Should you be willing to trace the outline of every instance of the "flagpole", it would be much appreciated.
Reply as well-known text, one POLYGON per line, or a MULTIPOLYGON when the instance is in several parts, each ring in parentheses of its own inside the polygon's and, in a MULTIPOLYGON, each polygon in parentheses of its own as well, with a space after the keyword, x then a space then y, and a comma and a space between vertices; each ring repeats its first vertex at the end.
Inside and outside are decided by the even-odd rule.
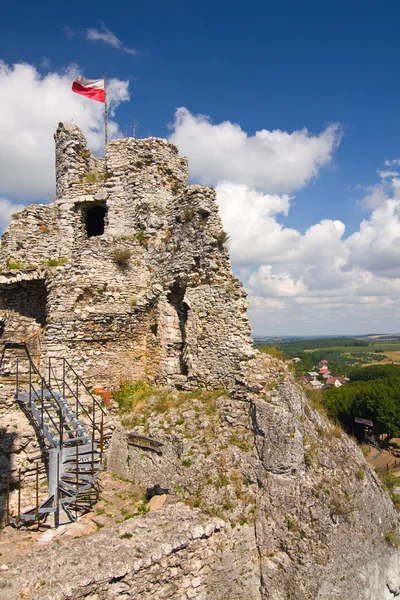
POLYGON ((107 95, 107 82, 106 73, 104 73, 104 81, 105 103, 104 105, 105 109, 104 116, 105 138, 105 145, 104 152, 105 160, 106 172, 107 170, 106 148, 108 141, 108 116, 107 95))

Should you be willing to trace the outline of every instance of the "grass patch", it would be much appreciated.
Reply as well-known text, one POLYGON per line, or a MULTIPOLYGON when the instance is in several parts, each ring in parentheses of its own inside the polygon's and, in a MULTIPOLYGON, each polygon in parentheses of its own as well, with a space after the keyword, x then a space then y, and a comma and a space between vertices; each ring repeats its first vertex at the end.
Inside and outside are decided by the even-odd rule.
POLYGON ((118 389, 113 391, 113 398, 117 403, 121 412, 124 413, 131 411, 136 403, 140 402, 140 398, 146 397, 150 390, 150 386, 143 382, 131 382, 127 381, 122 383, 118 389))
POLYGON ((272 357, 283 361, 285 357, 284 352, 275 346, 273 345, 269 346, 265 346, 263 345, 258 348, 260 352, 268 354, 272 357))
POLYGON ((64 257, 57 257, 59 258, 48 259, 45 263, 46 266, 52 267, 56 267, 64 265, 67 261, 68 260, 64 257))
POLYGON ((365 472, 361 470, 356 472, 356 477, 359 481, 363 481, 365 477, 365 472))
POLYGON ((7 258, 6 261, 6 265, 9 270, 20 270, 24 269, 25 266, 23 262, 13 259, 7 258))
MULTIPOLYGON (((228 393, 223 390, 216 390, 212 391, 199 389, 188 392, 178 391, 174 389, 162 388, 155 387, 141 381, 137 382, 126 381, 122 383, 118 389, 113 391, 113 397, 119 406, 120 412, 126 414, 123 420, 122 424, 127 427, 136 426, 140 424, 145 425, 147 419, 151 413, 163 414, 173 409, 180 407, 188 401, 196 399, 204 405, 202 412, 208 415, 216 415, 218 411, 216 401, 217 398, 228 393)), ((183 419, 179 422, 183 424, 183 419)))
POLYGON ((392 531, 388 532, 387 532, 385 536, 385 540, 390 547, 398 548, 399 544, 398 536, 392 531))
POLYGON ((126 248, 120 248, 118 247, 113 249, 112 254, 113 258, 118 265, 123 266, 127 265, 129 262, 132 255, 132 251, 126 248))
POLYGON ((140 230, 135 234, 135 238, 139 244, 145 247, 147 247, 148 241, 148 236, 146 235, 144 231, 140 230))
POLYGON ((222 230, 222 231, 215 236, 215 238, 218 244, 221 246, 228 242, 229 238, 229 234, 222 230))

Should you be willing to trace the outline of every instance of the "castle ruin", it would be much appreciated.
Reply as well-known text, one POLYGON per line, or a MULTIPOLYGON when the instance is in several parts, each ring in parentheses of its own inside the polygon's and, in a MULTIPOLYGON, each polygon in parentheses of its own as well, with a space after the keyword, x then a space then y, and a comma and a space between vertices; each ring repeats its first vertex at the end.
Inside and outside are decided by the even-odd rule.
POLYGON ((121 380, 145 380, 181 387, 230 387, 237 364, 253 354, 245 291, 232 272, 214 190, 198 185, 188 186, 188 165, 175 146, 163 139, 115 139, 108 143, 105 158, 93 157, 78 126, 60 123, 55 134, 56 152, 56 201, 47 205, 32 205, 17 213, 2 238, 0 261, 0 318, 5 323, 2 339, 21 341, 36 332, 41 334, 42 357, 65 356, 89 383, 117 385, 121 380))

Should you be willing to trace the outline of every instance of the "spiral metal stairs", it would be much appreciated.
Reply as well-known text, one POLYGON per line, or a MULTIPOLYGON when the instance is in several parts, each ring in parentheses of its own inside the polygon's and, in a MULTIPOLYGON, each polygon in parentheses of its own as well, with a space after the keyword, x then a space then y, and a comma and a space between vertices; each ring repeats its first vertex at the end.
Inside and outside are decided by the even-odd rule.
POLYGON ((0 377, 7 377, 9 382, 15 382, 15 398, 36 430, 47 453, 48 465, 48 497, 42 502, 38 502, 38 475, 36 479, 36 505, 29 510, 21 511, 20 502, 20 484, 18 498, 18 510, 16 515, 11 515, 9 507, 10 484, 8 478, 6 524, 17 526, 28 525, 49 519, 49 523, 56 528, 65 517, 68 521, 75 520, 82 511, 93 503, 93 499, 98 496, 98 478, 103 468, 103 429, 105 410, 84 383, 66 358, 49 358, 44 365, 34 359, 29 350, 26 342, 4 342, 0 360, 0 377))

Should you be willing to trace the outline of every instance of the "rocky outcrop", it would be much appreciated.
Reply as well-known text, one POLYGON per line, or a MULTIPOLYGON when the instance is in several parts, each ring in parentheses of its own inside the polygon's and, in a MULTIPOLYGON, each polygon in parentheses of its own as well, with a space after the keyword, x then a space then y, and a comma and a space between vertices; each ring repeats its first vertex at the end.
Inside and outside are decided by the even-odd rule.
POLYGON ((375 474, 354 442, 313 407, 288 375, 286 365, 264 354, 242 365, 231 393, 158 391, 149 397, 136 414, 129 414, 115 430, 109 450, 108 469, 123 478, 131 479, 145 487, 152 487, 157 483, 168 489, 167 504, 158 512, 131 518, 110 530, 102 530, 85 539, 71 541, 60 547, 49 546, 43 554, 9 565, 13 578, 4 573, 2 598, 25 587, 25 598, 79 599, 145 598, 186 598, 296 600, 388 600, 400 595, 400 580, 397 513, 375 474), (40 566, 51 564, 50 571, 40 566))
POLYGON ((239 528, 233 535, 226 531, 226 525, 221 519, 204 516, 199 512, 178 504, 138 518, 129 520, 114 529, 103 530, 90 536, 75 540, 72 549, 68 543, 57 543, 57 558, 54 553, 54 546, 43 547, 30 555, 28 559, 11 566, 10 570, 0 575, 0 599, 7 600, 13 598, 53 600, 102 600, 140 598, 144 600, 185 598, 205 600, 211 597, 238 600, 245 598, 261 599, 257 569, 248 568, 252 561, 257 562, 257 551, 252 530, 248 527, 239 528))

